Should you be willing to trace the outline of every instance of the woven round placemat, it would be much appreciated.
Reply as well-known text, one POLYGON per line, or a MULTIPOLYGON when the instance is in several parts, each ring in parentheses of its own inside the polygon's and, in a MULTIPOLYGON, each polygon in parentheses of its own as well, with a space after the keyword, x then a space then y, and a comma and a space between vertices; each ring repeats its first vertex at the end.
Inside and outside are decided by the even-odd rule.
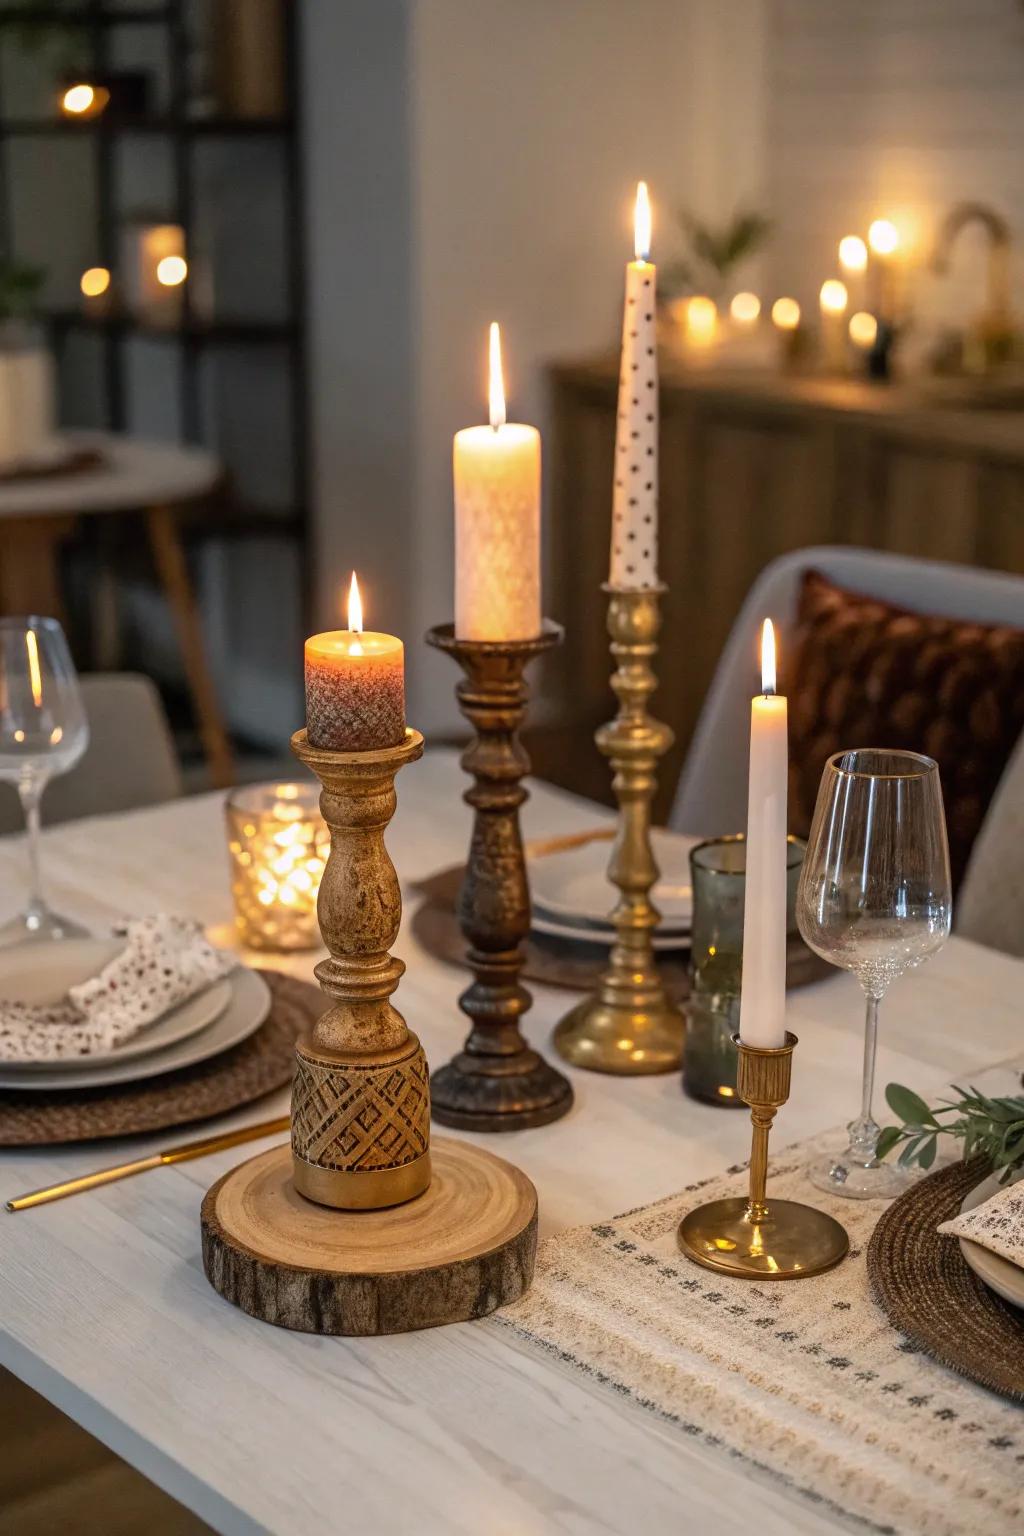
POLYGON ((957 1214, 966 1195, 989 1171, 982 1158, 940 1169, 900 1196, 882 1215, 868 1244, 867 1267, 873 1293, 892 1323, 913 1344, 943 1364, 1000 1395, 1024 1403, 1024 1314, 1000 1300, 971 1270, 964 1259, 957 1238, 937 1233, 937 1226, 957 1214))
POLYGON ((252 1036, 210 1060, 142 1081, 99 1088, 50 1092, 0 1090, 0 1146, 44 1145, 133 1135, 180 1125, 218 1115, 248 1103, 286 1085, 291 1080, 294 1063, 294 1040, 323 1011, 323 996, 319 988, 272 971, 260 971, 271 990, 271 1008, 267 1020, 252 1036))
MULTIPOLYGON (((596 986, 608 964, 609 946, 561 939, 531 931, 524 944, 523 980, 576 991, 589 991, 596 986)), ((467 942, 458 924, 454 906, 465 869, 460 864, 443 870, 416 885, 424 898, 412 918, 412 934, 428 953, 450 964, 467 968, 467 942)), ((796 988, 821 979, 833 969, 798 940, 791 944, 787 960, 787 986, 796 988)), ((679 1003, 689 997, 689 948, 657 952, 658 966, 670 995, 679 1003)))

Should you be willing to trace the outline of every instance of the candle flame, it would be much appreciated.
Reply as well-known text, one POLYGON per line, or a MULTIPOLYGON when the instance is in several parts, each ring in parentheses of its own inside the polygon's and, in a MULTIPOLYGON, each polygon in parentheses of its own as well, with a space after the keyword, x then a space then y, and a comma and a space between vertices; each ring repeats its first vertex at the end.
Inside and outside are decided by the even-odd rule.
POLYGON ((496 431, 506 424, 506 408, 502 364, 500 330, 497 322, 492 322, 489 331, 489 417, 491 427, 496 431))
POLYGON ((42 688, 37 639, 35 632, 31 629, 26 632, 26 645, 29 669, 30 683, 34 705, 38 708, 42 706, 42 688))
POLYGON ((641 180, 637 185, 634 225, 634 247, 636 260, 643 263, 647 260, 650 254, 652 218, 647 183, 641 180))
POLYGON ((363 617, 361 597, 356 574, 353 570, 351 577, 348 599, 348 629, 352 632, 363 633, 363 617))
POLYGON ((899 232, 892 221, 882 218, 874 221, 871 225, 868 232, 868 243, 871 249, 876 255, 883 256, 892 255, 898 248, 900 241, 899 232))
POLYGON ((765 696, 772 695, 776 692, 777 681, 776 666, 776 643, 773 623, 770 618, 766 618, 762 625, 761 652, 762 691, 765 696))

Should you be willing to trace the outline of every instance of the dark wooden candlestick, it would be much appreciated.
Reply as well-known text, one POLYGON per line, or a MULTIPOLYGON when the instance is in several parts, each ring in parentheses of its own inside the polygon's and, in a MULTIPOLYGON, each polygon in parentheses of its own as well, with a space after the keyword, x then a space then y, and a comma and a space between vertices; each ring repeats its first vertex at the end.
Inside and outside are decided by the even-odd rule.
POLYGON ((533 1001, 521 983, 522 945, 530 926, 530 902, 518 812, 528 795, 521 782, 531 766, 518 735, 529 693, 522 674, 529 661, 561 642, 563 630, 547 621, 540 636, 526 641, 468 641, 457 639, 451 624, 431 629, 427 642, 455 658, 466 674, 455 690, 459 706, 477 734, 460 761, 475 781, 464 797, 475 811, 466 872, 457 905, 460 925, 469 945, 468 961, 475 978, 458 1002, 473 1024, 463 1050, 431 1078, 432 1116, 443 1124, 472 1130, 501 1131, 540 1126, 563 1116, 572 1105, 573 1092, 568 1080, 525 1043, 518 1023, 533 1001))

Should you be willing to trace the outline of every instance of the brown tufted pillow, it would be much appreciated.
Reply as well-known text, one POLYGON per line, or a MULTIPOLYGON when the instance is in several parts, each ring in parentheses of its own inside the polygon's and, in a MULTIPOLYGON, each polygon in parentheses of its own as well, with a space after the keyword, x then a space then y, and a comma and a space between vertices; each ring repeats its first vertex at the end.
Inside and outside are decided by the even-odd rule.
POLYGON ((928 754, 939 763, 946 814, 954 889, 961 879, 972 846, 1007 761, 1024 727, 1024 630, 920 614, 836 586, 813 569, 804 575, 786 680, 789 697, 791 829, 801 836, 808 833, 822 770, 828 757, 837 751, 861 747, 908 749, 928 754))

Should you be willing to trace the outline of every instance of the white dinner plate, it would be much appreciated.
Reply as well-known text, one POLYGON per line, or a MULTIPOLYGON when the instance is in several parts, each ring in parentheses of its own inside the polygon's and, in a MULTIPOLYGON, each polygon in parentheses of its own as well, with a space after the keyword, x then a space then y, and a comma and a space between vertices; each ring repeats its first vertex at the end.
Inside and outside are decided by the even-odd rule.
MULTIPOLYGON (((613 928, 605 927, 576 925, 534 908, 531 917, 531 930, 555 938, 572 942, 582 942, 599 945, 609 949, 616 940, 616 933, 613 928)), ((689 931, 668 934, 659 929, 652 940, 655 951, 679 951, 690 947, 691 937, 689 931)))
POLYGON ((195 1064, 227 1050, 252 1035, 265 1020, 270 1008, 270 994, 266 982, 255 972, 240 966, 224 981, 231 994, 224 1012, 200 1032, 138 1059, 112 1062, 70 1074, 50 1068, 35 1068, 30 1071, 12 1071, 7 1067, 0 1068, 0 1088, 49 1092, 110 1085, 115 1083, 140 1080, 195 1064))
MULTIPOLYGON (((30 1004, 48 1006, 63 1002, 70 987, 98 974, 124 947, 123 939, 64 940, 35 943, 7 952, 0 952, 0 999, 13 999, 30 1004)), ((103 1052, 52 1059, 0 1061, 0 1071, 5 1073, 47 1071, 55 1074, 76 1073, 112 1063, 135 1059, 195 1035, 215 1020, 227 1006, 231 996, 229 980, 224 978, 173 1008, 122 1046, 103 1052)))
MULTIPOLYGON (((609 838, 597 837, 580 845, 526 856, 531 893, 549 918, 561 918, 579 928, 585 923, 607 927, 609 914, 617 895, 608 878, 609 838)), ((701 839, 654 828, 652 835, 653 852, 661 873, 650 895, 663 920, 663 931, 689 932, 692 924, 692 892, 689 854, 701 839)))
MULTIPOLYGON (((1003 1299, 1015 1307, 1024 1309, 1024 1270, 1000 1255, 969 1239, 960 1238, 959 1242, 964 1259, 977 1276, 1003 1299)), ((967 1194, 961 1206, 961 1214, 973 1210, 998 1193, 1001 1187, 997 1175, 992 1175, 967 1194)))

